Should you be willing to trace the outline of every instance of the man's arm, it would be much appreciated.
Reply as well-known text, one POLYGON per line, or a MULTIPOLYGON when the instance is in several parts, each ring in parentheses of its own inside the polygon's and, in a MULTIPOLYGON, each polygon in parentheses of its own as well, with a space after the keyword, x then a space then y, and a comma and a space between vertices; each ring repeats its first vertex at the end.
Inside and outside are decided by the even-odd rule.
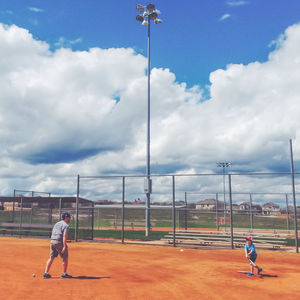
POLYGON ((62 252, 62 255, 64 253, 67 247, 67 245, 68 233, 66 232, 64 232, 63 237, 63 248, 61 252, 62 252))

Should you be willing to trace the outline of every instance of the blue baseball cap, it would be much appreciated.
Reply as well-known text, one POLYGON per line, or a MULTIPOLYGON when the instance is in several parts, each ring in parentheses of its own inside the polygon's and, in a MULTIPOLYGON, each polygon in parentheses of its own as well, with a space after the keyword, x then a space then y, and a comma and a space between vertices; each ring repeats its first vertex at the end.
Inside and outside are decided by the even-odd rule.
POLYGON ((63 212, 61 216, 61 217, 63 221, 66 217, 71 218, 71 214, 67 212, 63 212))

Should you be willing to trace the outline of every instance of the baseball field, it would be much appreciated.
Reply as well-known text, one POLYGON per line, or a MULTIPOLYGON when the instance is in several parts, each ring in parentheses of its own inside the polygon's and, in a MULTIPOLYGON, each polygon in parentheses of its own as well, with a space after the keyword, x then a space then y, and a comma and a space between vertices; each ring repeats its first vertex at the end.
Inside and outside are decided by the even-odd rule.
POLYGON ((242 250, 209 250, 176 248, 161 246, 135 245, 124 245, 113 243, 98 243, 82 242, 69 244, 69 252, 70 256, 68 273, 75 277, 71 279, 60 279, 62 266, 60 257, 55 260, 50 272, 53 277, 49 279, 42 279, 45 263, 49 255, 49 241, 45 239, 9 238, 1 237, 0 275, 1 299, 41 299, 45 300, 58 299, 152 299, 251 299, 255 298, 264 299, 297 299, 300 292, 300 254, 281 251, 258 251, 257 264, 263 268, 262 276, 249 277, 236 271, 248 271, 249 266, 242 250))

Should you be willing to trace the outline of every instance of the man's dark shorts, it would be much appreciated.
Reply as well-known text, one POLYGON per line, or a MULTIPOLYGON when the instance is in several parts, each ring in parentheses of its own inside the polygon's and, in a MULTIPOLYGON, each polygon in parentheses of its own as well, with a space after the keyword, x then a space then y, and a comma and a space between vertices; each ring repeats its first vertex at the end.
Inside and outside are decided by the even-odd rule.
POLYGON ((58 256, 58 254, 60 255, 63 260, 64 260, 68 258, 68 247, 66 247, 66 249, 64 253, 62 254, 61 252, 63 248, 63 242, 55 240, 51 240, 50 245, 50 257, 52 257, 54 258, 58 256))

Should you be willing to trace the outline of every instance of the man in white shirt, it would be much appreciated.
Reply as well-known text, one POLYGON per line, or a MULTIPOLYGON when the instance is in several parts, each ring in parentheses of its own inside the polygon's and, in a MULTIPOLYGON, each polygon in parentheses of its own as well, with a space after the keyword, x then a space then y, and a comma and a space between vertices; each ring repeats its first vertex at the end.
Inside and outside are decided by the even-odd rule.
POLYGON ((71 221, 71 215, 67 212, 62 213, 62 220, 56 223, 53 228, 51 237, 50 246, 50 257, 46 264, 45 272, 43 275, 43 279, 51 278, 51 274, 50 276, 49 272, 52 264, 54 260, 59 254, 63 260, 63 273, 60 278, 72 278, 72 275, 67 274, 68 260, 68 248, 67 243, 69 227, 68 223, 71 221))

